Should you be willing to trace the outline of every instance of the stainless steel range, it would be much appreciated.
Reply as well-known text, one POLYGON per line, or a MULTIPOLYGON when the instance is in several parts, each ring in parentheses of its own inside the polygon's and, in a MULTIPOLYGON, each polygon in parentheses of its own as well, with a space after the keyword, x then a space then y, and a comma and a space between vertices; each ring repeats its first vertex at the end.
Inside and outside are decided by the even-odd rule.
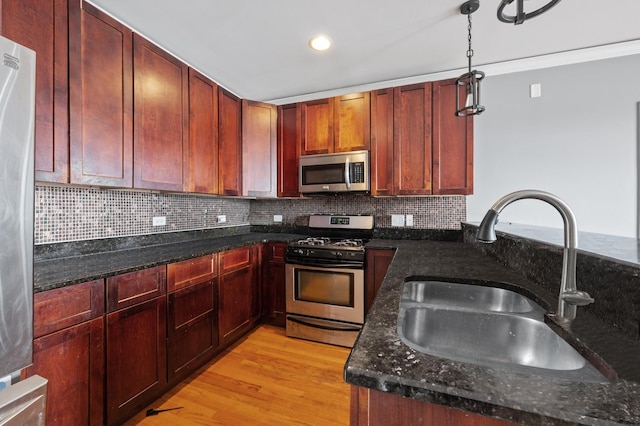
POLYGON ((364 271, 365 245, 373 231, 373 216, 323 215, 312 215, 309 220, 309 238, 293 242, 288 245, 285 259, 286 265, 286 334, 290 336, 348 347, 352 346, 364 322, 364 271))

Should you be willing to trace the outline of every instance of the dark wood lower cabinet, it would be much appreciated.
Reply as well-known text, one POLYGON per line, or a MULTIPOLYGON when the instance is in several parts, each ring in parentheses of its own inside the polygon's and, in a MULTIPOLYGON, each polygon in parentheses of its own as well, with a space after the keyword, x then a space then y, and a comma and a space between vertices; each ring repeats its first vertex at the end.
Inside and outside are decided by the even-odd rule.
POLYGON ((512 426, 516 424, 507 421, 484 416, 453 408, 403 397, 393 394, 351 385, 350 426, 377 426, 400 425, 427 426, 512 426))
POLYGON ((368 312, 383 281, 392 260, 394 256, 395 250, 389 249, 367 249, 365 257, 365 314, 368 312))
POLYGON ((285 283, 285 264, 284 257, 287 243, 268 243, 263 246, 263 259, 262 266, 263 270, 262 279, 262 320, 271 324, 284 327, 286 322, 285 283))
POLYGON ((220 342, 222 346, 227 346, 243 335, 253 327, 259 318, 259 278, 257 267, 258 246, 251 246, 228 251, 220 254, 219 301, 219 328, 220 342))
POLYGON ((174 383, 184 378, 209 359, 218 347, 218 314, 215 304, 217 297, 217 278, 208 281, 178 290, 168 295, 168 336, 167 340, 168 346, 167 362, 169 383, 174 383))
POLYGON ((118 424, 130 417, 156 398, 166 390, 167 379, 166 358, 166 295, 108 314, 106 320, 106 420, 109 425, 118 424))

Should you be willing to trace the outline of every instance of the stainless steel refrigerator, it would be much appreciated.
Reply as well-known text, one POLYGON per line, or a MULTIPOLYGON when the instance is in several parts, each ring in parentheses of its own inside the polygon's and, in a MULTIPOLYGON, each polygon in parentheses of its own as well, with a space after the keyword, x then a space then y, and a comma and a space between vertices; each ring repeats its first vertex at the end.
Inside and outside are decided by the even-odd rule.
POLYGON ((33 330, 33 297, 34 163, 35 91, 35 52, 0 36, 0 379, 0 421, 0 425, 44 424, 44 405, 46 401, 46 380, 36 376, 19 382, 20 370, 32 363, 33 330))

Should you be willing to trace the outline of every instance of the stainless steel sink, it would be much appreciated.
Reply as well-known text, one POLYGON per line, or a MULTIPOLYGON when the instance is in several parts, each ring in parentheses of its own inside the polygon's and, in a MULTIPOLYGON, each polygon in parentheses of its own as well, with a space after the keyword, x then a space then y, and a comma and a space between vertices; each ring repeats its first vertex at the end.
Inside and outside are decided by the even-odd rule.
POLYGON ((604 382, 609 381, 568 343, 544 323, 544 310, 529 299, 512 291, 496 288, 435 281, 412 281, 405 283, 398 318, 397 331, 402 341, 408 346, 418 351, 443 358, 494 368, 531 373, 563 379, 588 382, 604 382))
POLYGON ((436 281, 410 281, 405 283, 403 291, 403 301, 410 302, 415 302, 438 306, 496 312, 530 313, 535 311, 542 316, 545 312, 540 306, 526 297, 509 290, 485 286, 473 285, 436 281))

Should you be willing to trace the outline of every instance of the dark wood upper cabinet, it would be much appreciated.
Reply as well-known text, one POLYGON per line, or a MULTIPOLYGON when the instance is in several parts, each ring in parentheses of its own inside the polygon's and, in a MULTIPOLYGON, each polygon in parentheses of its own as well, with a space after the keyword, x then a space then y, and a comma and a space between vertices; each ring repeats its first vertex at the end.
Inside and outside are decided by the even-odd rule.
POLYGON ((188 69, 185 64, 140 36, 134 34, 134 188, 180 191, 187 187, 188 177, 189 145, 188 140, 188 69))
POLYGON ((246 196, 265 197, 277 197, 277 109, 276 105, 252 101, 242 100, 242 145, 243 149, 242 156, 242 173, 243 177, 242 194, 246 196))
POLYGON ((79 0, 70 0, 69 17, 69 42, 70 82, 69 86, 70 108, 70 145, 71 183, 118 187, 132 187, 133 181, 133 76, 132 53, 133 34, 131 30, 90 5, 79 0))
POLYGON ((69 135, 68 86, 68 0, 2 0, 1 5, 0 31, 3 36, 35 51, 37 58, 36 62, 35 149, 35 180, 39 181, 69 183, 69 135))
POLYGON ((334 122, 334 102, 332 98, 303 102, 300 104, 301 112, 301 155, 323 154, 334 152, 334 134, 333 130, 334 122))
POLYGON ((200 73, 190 68, 189 73, 189 120, 190 160, 189 165, 190 169, 189 190, 191 192, 214 194, 218 194, 218 88, 217 84, 200 73))
POLYGON ((298 182, 299 177, 298 162, 300 155, 301 114, 299 104, 291 104, 278 107, 278 183, 278 197, 300 197, 298 182))
POLYGON ((394 195, 428 195, 432 193, 432 130, 431 126, 432 104, 432 82, 424 83, 394 88, 394 195))
POLYGON ((219 136, 219 157, 221 160, 219 164, 218 191, 220 195, 242 195, 242 106, 241 99, 219 86, 218 91, 218 97, 219 107, 218 114, 219 136))
POLYGON ((439 195, 444 194, 473 194, 473 117, 459 117, 455 115, 456 104, 455 99, 457 93, 455 79, 433 82, 433 194, 439 195))
POLYGON ((334 98, 335 105, 334 130, 334 152, 339 152, 363 150, 368 150, 370 147, 370 92, 363 92, 338 97, 334 98))
POLYGON ((370 157, 371 195, 388 196, 393 194, 393 160, 394 156, 393 149, 393 115, 394 111, 393 92, 392 88, 373 91, 371 94, 371 146, 370 157))

